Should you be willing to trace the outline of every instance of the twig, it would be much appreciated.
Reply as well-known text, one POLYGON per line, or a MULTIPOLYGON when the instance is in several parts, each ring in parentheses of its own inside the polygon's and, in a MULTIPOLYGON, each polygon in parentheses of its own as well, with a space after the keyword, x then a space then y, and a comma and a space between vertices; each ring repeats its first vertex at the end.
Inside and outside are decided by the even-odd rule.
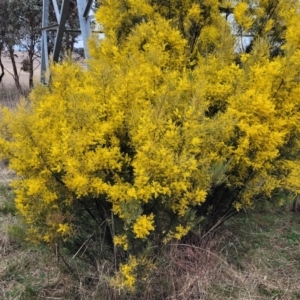
POLYGON ((71 259, 71 262, 75 257, 76 259, 76 257, 80 251, 90 240, 94 234, 93 232, 80 247, 76 253, 75 253, 71 259))
POLYGON ((58 246, 57 248, 57 252, 59 256, 62 260, 66 266, 67 268, 70 272, 75 278, 77 280, 79 281, 77 282, 80 282, 80 278, 79 278, 71 267, 67 262, 60 252, 58 246))

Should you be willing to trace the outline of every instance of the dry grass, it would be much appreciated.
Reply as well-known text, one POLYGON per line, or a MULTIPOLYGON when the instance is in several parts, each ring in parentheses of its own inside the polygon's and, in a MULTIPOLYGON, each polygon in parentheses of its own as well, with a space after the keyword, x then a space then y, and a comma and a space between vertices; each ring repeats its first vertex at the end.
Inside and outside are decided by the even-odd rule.
POLYGON ((14 108, 19 101, 22 96, 26 96, 28 94, 29 90, 25 88, 23 94, 20 93, 15 86, 11 85, 10 86, 6 86, 2 84, 0 84, 0 104, 1 106, 5 106, 10 108, 14 108))
POLYGON ((219 249, 220 255, 232 266, 231 271, 221 263, 217 281, 211 287, 212 299, 232 299, 281 299, 283 300, 300 299, 299 287, 300 283, 300 216, 293 213, 289 210, 283 211, 255 211, 250 214, 241 215, 229 221, 220 231, 219 249))
MULTIPOLYGON (((15 51, 15 56, 16 66, 19 74, 20 84, 24 87, 28 87, 29 85, 29 73, 21 70, 23 63, 22 63, 24 59, 28 58, 27 52, 15 51)), ((2 79, 2 82, 6 87, 10 87, 15 85, 14 80, 12 75, 10 74, 13 74, 13 69, 12 64, 10 58, 6 55, 2 56, 2 62, 6 70, 5 71, 5 75, 2 79)), ((34 62, 34 81, 38 81, 39 80, 40 70, 40 64, 39 60, 36 59, 34 62)))

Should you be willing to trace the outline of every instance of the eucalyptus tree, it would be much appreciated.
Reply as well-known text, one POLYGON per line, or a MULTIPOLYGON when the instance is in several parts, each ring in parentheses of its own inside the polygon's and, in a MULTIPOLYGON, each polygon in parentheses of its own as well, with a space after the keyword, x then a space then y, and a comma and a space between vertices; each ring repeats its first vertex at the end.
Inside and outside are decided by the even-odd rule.
MULTIPOLYGON (((11 73, 14 79, 17 89, 22 93, 22 88, 20 84, 19 78, 19 74, 16 63, 15 56, 14 46, 20 43, 19 29, 20 29, 19 23, 17 22, 12 13, 12 9, 11 4, 9 0, 1 0, 0 3, 0 56, 5 55, 9 56, 12 64, 13 73, 11 73)), ((2 79, 4 75, 4 67, 1 61, 2 79)))
POLYGON ((28 0, 24 1, 14 0, 9 0, 9 11, 10 17, 14 22, 15 33, 18 37, 18 44, 27 54, 27 59, 23 61, 23 70, 29 73, 29 87, 32 88, 33 86, 34 62, 39 56, 38 47, 37 47, 40 42, 41 38, 42 7, 42 1, 38 0, 28 0))

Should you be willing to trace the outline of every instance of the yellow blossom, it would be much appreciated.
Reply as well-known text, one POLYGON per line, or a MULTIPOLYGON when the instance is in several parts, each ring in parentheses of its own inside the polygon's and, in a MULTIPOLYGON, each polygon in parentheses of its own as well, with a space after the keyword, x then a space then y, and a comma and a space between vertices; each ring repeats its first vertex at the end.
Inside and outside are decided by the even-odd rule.
POLYGON ((154 215, 152 214, 148 215, 150 216, 142 215, 139 217, 138 217, 133 226, 133 231, 135 235, 136 238, 146 238, 150 233, 150 231, 152 231, 155 229, 153 224, 154 222, 154 215))
POLYGON ((115 246, 119 246, 123 248, 125 250, 129 249, 128 248, 128 240, 126 235, 119 236, 115 235, 117 236, 114 236, 114 244, 115 246))
POLYGON ((64 236, 70 234, 71 229, 70 225, 66 223, 62 224, 60 224, 62 223, 58 224, 58 227, 57 232, 62 234, 64 236))

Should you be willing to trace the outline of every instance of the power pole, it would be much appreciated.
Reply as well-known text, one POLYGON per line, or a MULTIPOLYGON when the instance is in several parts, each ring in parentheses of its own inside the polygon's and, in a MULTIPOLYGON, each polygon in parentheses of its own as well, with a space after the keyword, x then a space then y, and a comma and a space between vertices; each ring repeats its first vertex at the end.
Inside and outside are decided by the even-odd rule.
POLYGON ((68 15, 71 0, 62 0, 60 7, 56 1, 58 0, 43 0, 42 29, 41 58, 41 83, 47 84, 49 80, 48 68, 50 54, 52 62, 58 62, 60 55, 62 52, 62 43, 64 32, 77 32, 82 38, 85 58, 89 57, 87 46, 87 41, 91 32, 91 21, 93 20, 92 7, 94 3, 94 0, 76 0, 78 12, 80 28, 75 30, 66 29, 65 26, 69 16, 68 15), (50 23, 49 17, 50 13, 54 13, 56 21, 55 25, 50 23), (49 54, 49 40, 54 46, 53 50, 49 54), (52 5, 50 5, 50 1, 51 1, 52 5))

